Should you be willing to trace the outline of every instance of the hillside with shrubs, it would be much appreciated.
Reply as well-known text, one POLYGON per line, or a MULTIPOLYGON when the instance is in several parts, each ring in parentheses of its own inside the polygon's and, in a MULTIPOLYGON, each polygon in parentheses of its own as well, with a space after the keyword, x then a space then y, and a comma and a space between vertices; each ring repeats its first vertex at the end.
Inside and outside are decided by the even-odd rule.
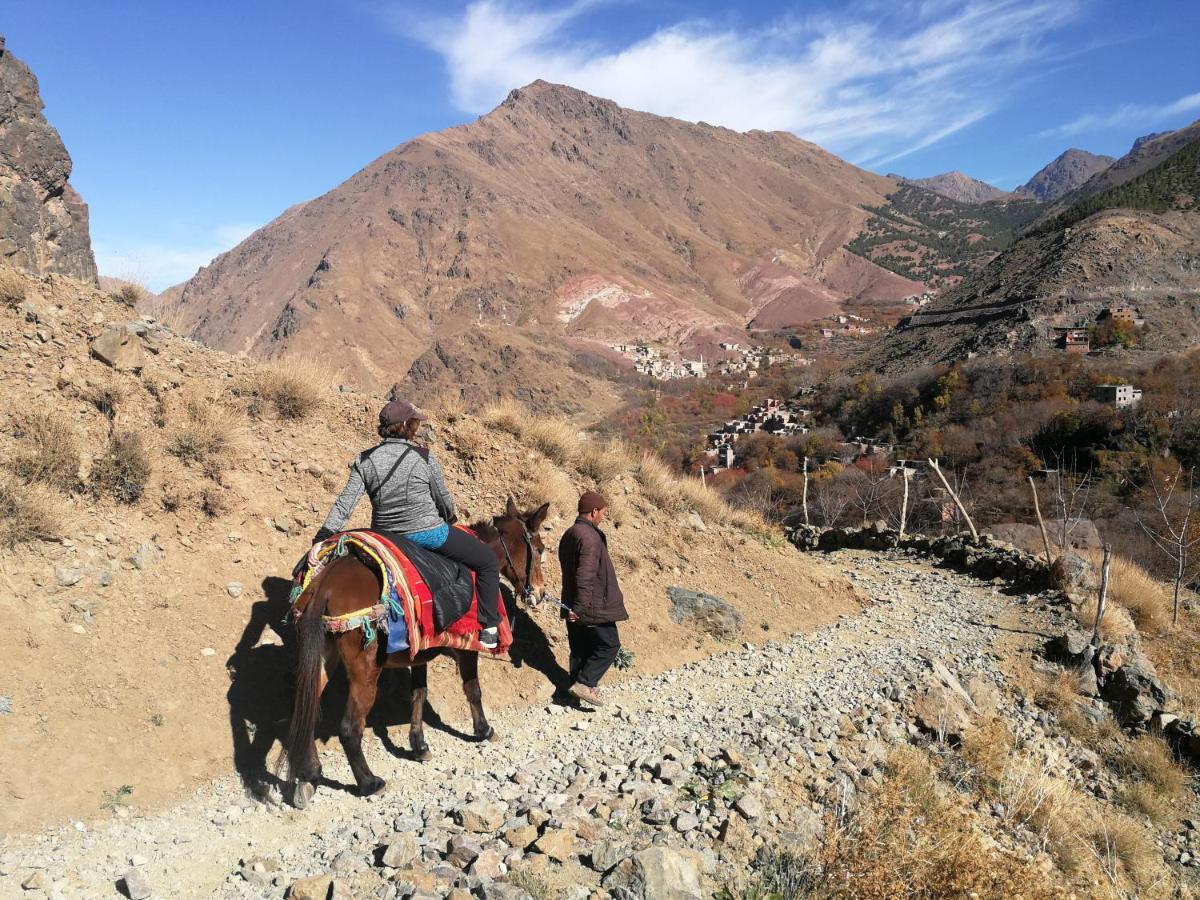
MULTIPOLYGON (((88 818, 126 786, 119 805, 146 809, 182 795, 218 773, 261 767, 287 714, 285 617, 292 569, 343 483, 349 459, 375 442, 373 423, 384 398, 347 390, 323 364, 303 359, 258 363, 205 348, 137 315, 126 296, 59 276, 31 278, 0 268, 0 374, 5 400, 0 426, 0 545, 4 546, 1 651, 8 663, 0 688, 5 710, 7 776, 0 776, 3 830, 29 829, 70 816, 88 818)), ((858 606, 840 573, 797 555, 759 518, 729 509, 719 496, 619 440, 591 438, 572 424, 507 403, 478 412, 449 396, 433 407, 435 443, 464 521, 500 514, 509 495, 526 510, 548 501, 546 577, 552 591, 561 587, 554 550, 582 489, 599 489, 612 498, 611 544, 634 620, 623 636, 641 675, 701 658, 726 642, 671 618, 667 586, 716 592, 739 612, 745 624, 741 640, 757 642, 827 621, 858 606)), ((513 666, 490 665, 484 672, 484 693, 490 708, 544 702, 567 651, 556 609, 520 610, 513 666)), ((468 715, 449 661, 433 665, 431 693, 446 715, 468 715)), ((366 524, 366 503, 354 521, 366 524)))

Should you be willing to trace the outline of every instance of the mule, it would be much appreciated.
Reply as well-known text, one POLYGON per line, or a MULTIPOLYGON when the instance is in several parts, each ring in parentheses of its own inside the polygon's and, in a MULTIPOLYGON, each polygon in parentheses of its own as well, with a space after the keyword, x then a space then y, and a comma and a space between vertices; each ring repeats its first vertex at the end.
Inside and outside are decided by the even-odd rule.
MULTIPOLYGON (((495 733, 485 717, 478 674, 478 652, 446 648, 428 648, 412 659, 408 651, 387 654, 384 633, 366 646, 358 629, 334 635, 327 633, 321 616, 346 614, 379 603, 380 585, 378 573, 352 553, 329 562, 296 601, 298 664, 293 711, 281 761, 285 765, 295 807, 306 808, 322 772, 314 738, 323 691, 339 664, 345 667, 349 686, 347 703, 337 732, 362 797, 377 793, 385 787, 385 781, 371 772, 361 747, 365 720, 375 703, 380 675, 386 668, 410 668, 412 685, 409 743, 414 758, 424 761, 432 757, 424 736, 423 718, 427 689, 427 664, 441 654, 454 656, 472 716, 475 740, 495 740, 495 733)), ((473 525, 472 530, 497 554, 501 573, 523 599, 546 597, 541 565, 545 549, 539 532, 550 507, 548 503, 531 513, 521 513, 510 497, 504 515, 473 525)))

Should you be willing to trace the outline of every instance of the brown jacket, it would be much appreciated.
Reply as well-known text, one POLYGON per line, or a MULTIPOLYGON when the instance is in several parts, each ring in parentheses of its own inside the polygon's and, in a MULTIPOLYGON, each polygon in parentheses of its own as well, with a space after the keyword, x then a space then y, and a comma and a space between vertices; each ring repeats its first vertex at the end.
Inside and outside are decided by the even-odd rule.
POLYGON ((629 618, 618 583, 616 573, 607 548, 607 537, 594 524, 581 517, 564 533, 559 545, 559 554, 563 583, 563 603, 577 614, 580 622, 587 624, 602 624, 623 621, 629 618))

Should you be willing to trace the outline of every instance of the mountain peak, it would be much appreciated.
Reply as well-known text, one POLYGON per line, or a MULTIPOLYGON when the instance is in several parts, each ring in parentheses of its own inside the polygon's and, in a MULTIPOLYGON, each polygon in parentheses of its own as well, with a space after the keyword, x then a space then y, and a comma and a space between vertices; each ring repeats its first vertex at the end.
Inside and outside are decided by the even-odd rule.
POLYGON ((1115 161, 1112 157, 1095 154, 1076 148, 1069 148, 1040 170, 1026 183, 1015 191, 1017 195, 1051 203, 1079 187, 1092 177, 1110 166, 1115 161))
POLYGON ((921 179, 910 179, 910 182, 952 200, 963 203, 977 204, 1008 197, 1009 193, 956 170, 943 174, 921 179))

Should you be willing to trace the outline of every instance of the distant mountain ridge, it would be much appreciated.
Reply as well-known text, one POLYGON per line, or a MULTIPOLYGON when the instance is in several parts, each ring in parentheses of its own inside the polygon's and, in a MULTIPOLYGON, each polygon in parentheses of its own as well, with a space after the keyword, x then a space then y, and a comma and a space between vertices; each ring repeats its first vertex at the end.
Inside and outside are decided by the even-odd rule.
POLYGON ((1147 350, 1177 350, 1200 343, 1200 125, 1196 124, 1144 143, 1069 195, 1083 197, 1057 214, 1044 217, 984 269, 913 314, 871 348, 858 363, 861 368, 889 372, 902 371, 915 363, 946 363, 977 354, 1002 355, 1023 352, 1047 352, 1053 348, 1057 328, 1088 327, 1108 307, 1136 307, 1145 323, 1139 342, 1147 350))
POLYGON ((1113 157, 1070 148, 1044 167, 1027 182, 1015 191, 1016 195, 1050 203, 1078 188, 1093 176, 1106 169, 1115 161, 1113 157))
POLYGON ((910 182, 961 203, 979 204, 1012 197, 1010 193, 967 175, 960 171, 953 171, 939 175, 918 179, 909 179, 910 182))
POLYGON ((429 394, 448 387, 500 391, 519 385, 563 394, 578 389, 561 375, 574 359, 564 342, 654 340, 701 348, 745 331, 745 326, 785 327, 835 312, 849 299, 896 301, 925 288, 842 249, 868 216, 863 207, 881 204, 897 182, 858 168, 788 133, 744 133, 637 112, 568 87, 537 82, 512 93, 499 107, 472 123, 416 138, 384 155, 325 195, 291 208, 147 309, 211 346, 263 356, 318 351, 361 383, 388 384, 400 379, 429 394))

